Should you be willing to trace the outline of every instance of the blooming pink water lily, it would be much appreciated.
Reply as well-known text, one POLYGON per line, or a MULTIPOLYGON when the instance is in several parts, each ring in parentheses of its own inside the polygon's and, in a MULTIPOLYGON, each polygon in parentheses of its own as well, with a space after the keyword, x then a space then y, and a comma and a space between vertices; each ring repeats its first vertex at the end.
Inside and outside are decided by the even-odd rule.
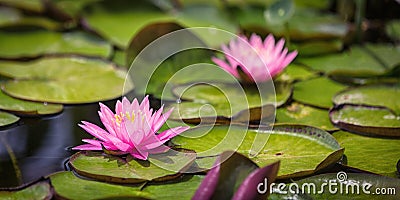
POLYGON ((106 130, 103 129, 92 123, 84 121, 79 126, 98 139, 84 139, 81 141, 88 143, 72 148, 75 150, 102 150, 103 146, 107 150, 120 152, 130 154, 134 157, 143 160, 147 160, 149 154, 162 153, 168 151, 169 147, 165 146, 164 143, 175 136, 187 130, 190 127, 183 127, 181 126, 169 129, 157 134, 157 132, 166 121, 172 111, 172 109, 162 115, 163 107, 153 113, 153 109, 150 109, 148 97, 147 95, 139 105, 137 99, 134 99, 132 103, 125 97, 121 101, 117 101, 115 111, 117 113, 113 113, 108 107, 101 103, 100 104, 100 110, 98 113, 103 124, 106 130))
POLYGON ((225 55, 226 60, 224 60, 214 57, 212 59, 214 63, 215 63, 229 73, 245 82, 263 82, 271 79, 281 72, 297 55, 297 51, 295 51, 288 53, 288 49, 284 47, 285 40, 282 37, 275 45, 275 39, 272 34, 268 35, 266 39, 262 41, 261 37, 253 33, 249 39, 242 35, 238 38, 231 40, 229 46, 223 45, 221 48, 225 55))

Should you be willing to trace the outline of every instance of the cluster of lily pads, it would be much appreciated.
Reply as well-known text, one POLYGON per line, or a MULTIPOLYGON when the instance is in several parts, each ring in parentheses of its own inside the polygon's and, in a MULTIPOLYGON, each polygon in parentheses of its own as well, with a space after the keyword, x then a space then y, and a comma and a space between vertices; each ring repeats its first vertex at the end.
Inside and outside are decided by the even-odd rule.
MULTIPOLYGON (((90 0, 75 2, 65 0, 43 1, 16 1, 0 0, 0 73, 1 77, 0 110, 0 124, 3 129, 18 121, 19 117, 55 114, 61 112, 65 104, 91 103, 118 98, 133 90, 138 94, 150 94, 153 99, 167 102, 166 108, 175 108, 162 131, 174 126, 188 125, 193 127, 166 143, 175 151, 149 155, 146 161, 127 155, 117 155, 107 151, 80 151, 70 157, 68 164, 72 171, 57 172, 21 188, 0 191, 0 198, 22 199, 37 198, 87 199, 128 198, 151 199, 233 199, 266 198, 275 199, 380 198, 374 195, 316 194, 285 194, 271 191, 258 195, 256 186, 267 178, 270 183, 314 183, 318 185, 337 179, 335 171, 342 170, 348 172, 348 183, 370 183, 374 188, 385 187, 397 189, 397 194, 385 197, 396 199, 400 190, 399 170, 400 148, 400 79, 399 21, 394 20, 385 28, 393 43, 354 45, 344 48, 345 39, 351 35, 350 26, 336 15, 325 12, 331 1, 282 1, 276 4, 258 1, 244 5, 239 1, 147 1, 131 3, 123 0, 104 1, 90 0), (146 85, 136 84, 139 80, 126 79, 131 62, 150 42, 165 34, 185 28, 210 25, 230 32, 258 33, 265 36, 269 33, 290 39, 289 50, 297 49, 298 57, 280 75, 274 78, 275 96, 262 96, 250 86, 241 91, 226 79, 220 80, 223 70, 211 74, 205 66, 195 74, 191 73, 174 79, 174 73, 194 63, 213 63, 211 59, 217 53, 198 49, 179 53, 162 62, 146 85), (205 84, 192 83, 212 81, 220 90, 205 84), (273 124, 263 124, 263 119, 273 117, 273 124), (239 98, 225 98, 241 96, 249 102, 245 106, 239 98), (204 108, 205 104, 213 108, 209 111, 204 108)), ((208 47, 218 48, 233 38, 205 37, 194 32, 193 37, 208 47)), ((144 76, 143 66, 129 71, 139 77, 144 76)))

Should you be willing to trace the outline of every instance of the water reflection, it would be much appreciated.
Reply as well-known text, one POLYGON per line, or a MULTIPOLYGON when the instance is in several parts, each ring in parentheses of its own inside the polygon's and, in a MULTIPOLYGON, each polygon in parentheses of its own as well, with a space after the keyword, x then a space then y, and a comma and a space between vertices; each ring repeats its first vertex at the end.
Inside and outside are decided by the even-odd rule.
MULTIPOLYGON (((75 152, 66 150, 70 147, 80 144, 82 139, 91 137, 76 125, 83 120, 89 121, 101 125, 97 113, 99 107, 98 104, 85 104, 87 105, 66 106, 63 112, 55 116, 40 118, 23 118, 17 126, 13 126, 0 131, 0 139, 4 143, 0 142, 0 187, 12 187, 20 185, 15 168, 6 147, 10 147, 18 163, 18 167, 21 172, 22 183, 26 183, 31 182, 55 172, 64 170, 64 161, 75 152)), ((116 101, 104 102, 109 106, 113 106, 116 101)))

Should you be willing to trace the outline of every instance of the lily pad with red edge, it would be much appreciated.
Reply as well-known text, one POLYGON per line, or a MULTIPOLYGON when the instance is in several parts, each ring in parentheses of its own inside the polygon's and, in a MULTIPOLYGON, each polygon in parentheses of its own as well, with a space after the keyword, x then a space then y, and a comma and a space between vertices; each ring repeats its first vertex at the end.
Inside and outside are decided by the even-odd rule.
POLYGON ((362 134, 383 136, 400 137, 400 116, 395 113, 389 109, 385 107, 377 107, 357 105, 342 104, 337 106, 330 110, 330 118, 333 124, 334 124, 340 128, 348 131, 362 134))
POLYGON ((229 150, 234 150, 251 158, 258 166, 262 167, 280 160, 281 164, 280 170, 278 174, 278 178, 286 178, 306 176, 314 173, 338 161, 343 154, 343 150, 335 139, 327 131, 312 127, 297 125, 276 125, 272 131, 267 129, 250 129, 245 126, 235 126, 217 125, 215 126, 202 126, 191 129, 172 139, 172 142, 182 148, 194 150, 198 154, 196 162, 200 162, 202 166, 211 166, 215 161, 216 157, 212 157, 229 150))
POLYGON ((46 182, 42 181, 44 182, 39 182, 35 184, 31 185, 19 190, 10 190, 8 191, 4 190, 0 190, 0 199, 41 199, 48 200, 52 199, 53 195, 50 185, 46 182))
POLYGON ((9 125, 17 122, 20 118, 12 114, 0 111, 0 127, 9 125))
POLYGON ((122 199, 126 198, 133 199, 153 199, 153 195, 147 192, 141 191, 140 190, 141 185, 127 186, 118 185, 101 182, 90 180, 83 179, 75 176, 73 172, 58 172, 49 176, 51 184, 53 188, 56 197, 64 199, 122 199))
POLYGON ((126 71, 119 69, 112 63, 98 59, 91 59, 83 57, 67 56, 69 57, 46 57, 36 60, 28 62, 0 62, 0 74, 12 79, 3 83, 3 91, 8 95, 17 98, 33 101, 69 104, 86 103, 95 102, 113 99, 119 97, 132 90, 133 86, 129 79, 126 81, 126 71))
POLYGON ((147 181, 164 181, 173 179, 181 175, 184 170, 194 162, 196 155, 193 153, 187 153, 170 150, 168 152, 160 154, 154 154, 149 156, 148 160, 140 160, 134 159, 130 156, 124 157, 115 156, 97 152, 79 152, 72 156, 69 163, 73 170, 78 174, 98 180, 116 183, 139 183, 147 181))
POLYGON ((347 158, 347 163, 346 165, 378 174, 393 177, 397 177, 396 171, 396 164, 400 156, 400 151, 397 150, 400 149, 400 140, 396 138, 382 138, 365 136, 348 132, 343 131, 339 131, 332 134, 344 149, 345 147, 345 154, 347 158))
POLYGON ((85 32, 77 31, 60 33, 47 30, 36 29, 34 30, 14 32, 16 31, 0 31, 0 58, 12 59, 33 58, 45 55, 61 55, 70 54, 94 57, 103 57, 105 58, 111 55, 112 49, 111 45, 97 36, 85 32))
POLYGON ((304 104, 310 105, 321 108, 328 109, 333 107, 332 98, 336 93, 346 88, 347 86, 336 82, 326 77, 320 77, 314 79, 298 82, 294 84, 293 99, 304 104))
MULTIPOLYGON (((265 178, 271 183, 275 181, 279 166, 279 161, 263 168, 259 169, 257 165, 248 158, 238 153, 231 151, 226 151, 219 156, 214 164, 214 168, 210 170, 194 195, 193 199, 197 200, 214 199, 252 199, 266 197, 267 193, 262 194, 258 194, 257 187, 261 181, 263 184, 265 178)), ((266 188, 269 188, 267 184, 266 188)))
POLYGON ((398 115, 400 115, 400 101, 397 99, 400 95, 400 84, 376 84, 372 85, 368 85, 350 88, 342 91, 335 95, 333 101, 336 105, 343 104, 368 105, 371 106, 385 107, 391 110, 398 115))

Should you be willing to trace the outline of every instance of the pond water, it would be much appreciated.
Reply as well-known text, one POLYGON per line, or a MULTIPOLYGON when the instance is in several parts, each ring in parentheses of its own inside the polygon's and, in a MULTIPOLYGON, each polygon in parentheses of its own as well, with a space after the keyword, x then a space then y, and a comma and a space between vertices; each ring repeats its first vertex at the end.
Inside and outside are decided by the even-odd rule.
MULTIPOLYGON (((68 149, 81 143, 81 138, 90 138, 90 135, 85 132, 77 125, 80 121, 84 120, 92 122, 96 124, 100 124, 97 112, 99 106, 96 102, 95 104, 89 104, 69 106, 65 106, 63 112, 57 115, 39 118, 22 118, 17 125, 0 129, 0 187, 12 187, 31 182, 55 172, 65 170, 65 166, 66 160, 75 152, 68 149), (16 170, 9 153, 10 149, 16 158, 18 168, 16 170)), ((110 101, 106 103, 108 106, 115 105, 115 101, 110 101)))

